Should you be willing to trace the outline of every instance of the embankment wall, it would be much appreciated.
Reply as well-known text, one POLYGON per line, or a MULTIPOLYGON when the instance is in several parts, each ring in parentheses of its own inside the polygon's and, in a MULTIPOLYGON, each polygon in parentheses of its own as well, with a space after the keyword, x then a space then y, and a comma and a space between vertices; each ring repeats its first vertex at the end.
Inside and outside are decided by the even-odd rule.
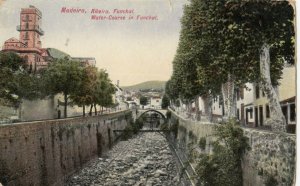
POLYGON ((0 182, 5 185, 63 185, 67 177, 86 163, 96 157, 101 155, 111 147, 118 136, 112 131, 115 129, 123 130, 127 125, 131 112, 129 110, 120 112, 98 116, 73 118, 22 123, 6 125, 0 125, 0 182))
MULTIPOLYGON (((294 181, 296 158, 296 136, 292 134, 274 132, 248 128, 242 128, 250 146, 250 149, 244 154, 242 162, 243 176, 243 186, 259 186, 264 185, 268 179, 275 179, 279 185, 288 186, 293 185, 294 181)), ((200 150, 201 153, 212 153, 212 142, 217 139, 214 135, 214 129, 218 124, 196 122, 183 119, 174 112, 170 110, 172 112, 171 121, 173 123, 179 122, 178 131, 176 142, 179 149, 185 151, 186 155, 189 155, 191 144, 194 144, 193 148, 199 144, 199 140, 204 137, 206 140, 206 146, 204 151, 200 150)))

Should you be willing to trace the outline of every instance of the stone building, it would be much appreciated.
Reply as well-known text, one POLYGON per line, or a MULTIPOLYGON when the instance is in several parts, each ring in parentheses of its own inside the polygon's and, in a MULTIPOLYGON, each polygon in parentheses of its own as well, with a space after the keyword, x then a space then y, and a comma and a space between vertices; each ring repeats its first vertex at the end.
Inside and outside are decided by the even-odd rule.
POLYGON ((1 51, 10 51, 18 53, 22 57, 23 57, 30 67, 35 70, 42 68, 47 66, 47 62, 46 62, 44 57, 47 57, 47 50, 42 48, 41 38, 44 34, 44 32, 41 28, 42 22, 42 12, 33 6, 28 7, 30 8, 22 8, 20 15, 20 24, 15 28, 20 32, 19 36, 19 40, 15 38, 11 38, 5 41, 1 51))
MULTIPOLYGON (((5 41, 1 51, 6 52, 14 52, 21 56, 26 62, 30 71, 35 72, 43 68, 47 68, 48 64, 52 62, 57 59, 67 58, 70 60, 81 62, 82 66, 96 66, 96 59, 93 57, 72 57, 68 54, 57 49, 53 48, 42 48, 42 43, 41 38, 44 34, 44 31, 42 29, 42 12, 34 6, 30 6, 27 8, 22 8, 20 14, 20 24, 16 28, 19 33, 19 40, 13 37, 5 41)), ((0 115, 5 114, 7 118, 19 120, 34 120, 49 119, 58 118, 59 116, 58 112, 61 112, 62 108, 61 103, 63 99, 61 95, 57 95, 47 99, 31 101, 27 100, 23 100, 23 102, 18 109, 6 108, 8 107, 2 108, 1 106, 0 115), (2 114, 2 110, 8 111, 2 114)), ((78 115, 82 113, 82 109, 75 106, 70 105, 68 109, 68 116, 73 116, 78 115)))
POLYGON ((8 52, 15 52, 21 56, 27 63, 29 67, 32 71, 36 71, 43 68, 46 68, 49 63, 56 59, 68 57, 70 60, 79 61, 84 66, 95 66, 96 62, 95 58, 91 57, 73 57, 57 49, 51 48, 42 48, 41 38, 44 34, 44 31, 42 29, 42 12, 32 5, 27 8, 22 8, 20 14, 20 24, 15 28, 20 32, 19 39, 13 37, 5 41, 1 51, 8 52))

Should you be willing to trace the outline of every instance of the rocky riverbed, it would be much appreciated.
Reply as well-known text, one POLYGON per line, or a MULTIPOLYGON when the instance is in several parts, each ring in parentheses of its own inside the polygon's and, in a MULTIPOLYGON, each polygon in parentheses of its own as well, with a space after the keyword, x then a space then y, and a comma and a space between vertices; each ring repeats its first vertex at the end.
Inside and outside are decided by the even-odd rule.
POLYGON ((154 185, 158 186, 179 185, 178 170, 175 159, 173 156, 166 140, 160 133, 142 133, 127 141, 120 141, 104 156, 90 163, 85 168, 69 178, 67 185, 70 186, 126 186, 150 186, 154 185))

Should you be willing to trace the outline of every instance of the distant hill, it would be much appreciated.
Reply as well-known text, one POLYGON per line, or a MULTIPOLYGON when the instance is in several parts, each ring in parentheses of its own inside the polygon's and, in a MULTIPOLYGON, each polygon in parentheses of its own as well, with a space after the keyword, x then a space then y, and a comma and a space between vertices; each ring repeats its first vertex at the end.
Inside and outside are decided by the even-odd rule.
POLYGON ((143 82, 135 85, 122 87, 122 89, 127 90, 139 90, 143 89, 141 90, 148 89, 164 89, 165 87, 166 81, 146 81, 148 82, 143 82))

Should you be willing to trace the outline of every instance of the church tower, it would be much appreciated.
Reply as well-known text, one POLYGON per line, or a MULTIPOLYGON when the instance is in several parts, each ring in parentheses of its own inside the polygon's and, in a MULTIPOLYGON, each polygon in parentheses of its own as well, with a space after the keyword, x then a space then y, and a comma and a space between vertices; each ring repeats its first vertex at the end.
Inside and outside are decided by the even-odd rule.
POLYGON ((20 33, 19 40, 26 45, 25 46, 25 47, 32 48, 41 48, 42 46, 41 42, 40 37, 44 35, 44 31, 41 29, 41 25, 42 15, 41 11, 36 8, 33 6, 29 6, 29 8, 22 8, 20 15, 20 25, 17 26, 17 31, 21 32, 20 33))

